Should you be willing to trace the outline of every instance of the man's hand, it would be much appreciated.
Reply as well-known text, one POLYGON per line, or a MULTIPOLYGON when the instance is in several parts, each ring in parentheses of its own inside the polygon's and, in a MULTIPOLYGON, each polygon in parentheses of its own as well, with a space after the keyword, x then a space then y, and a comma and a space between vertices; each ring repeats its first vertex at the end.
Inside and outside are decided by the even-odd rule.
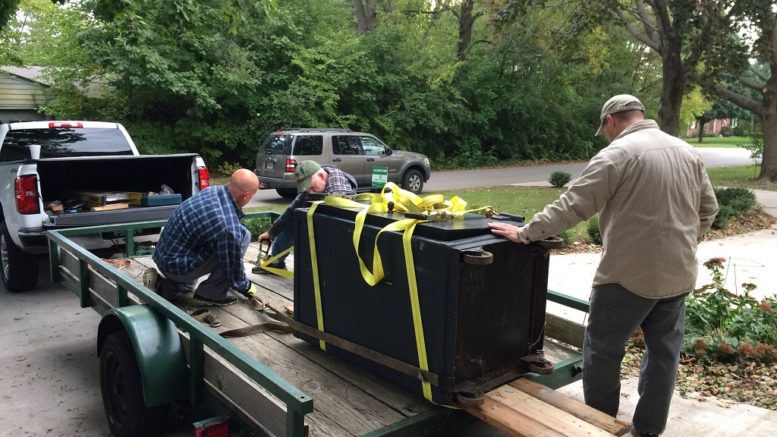
POLYGON ((491 228, 492 233, 496 235, 501 236, 509 240, 514 242, 523 244, 523 242, 519 236, 521 229, 520 227, 515 225, 503 222, 492 222, 487 225, 491 228))
POLYGON ((249 288, 249 289, 244 292, 245 296, 249 298, 253 298, 256 297, 257 291, 255 286, 252 282, 249 288))
POLYGON ((260 243, 263 241, 271 241, 274 239, 273 238, 269 232, 270 231, 266 231, 259 235, 258 240, 259 244, 260 243))

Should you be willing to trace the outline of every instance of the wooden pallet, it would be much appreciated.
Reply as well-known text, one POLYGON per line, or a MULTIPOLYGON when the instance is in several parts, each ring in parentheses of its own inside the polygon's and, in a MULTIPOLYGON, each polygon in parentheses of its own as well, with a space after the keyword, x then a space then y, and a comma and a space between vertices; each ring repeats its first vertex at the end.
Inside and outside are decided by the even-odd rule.
POLYGON ((514 436, 622 436, 630 431, 630 423, 619 420, 535 382, 522 378, 488 392, 483 403, 478 406, 464 407, 469 413, 514 436))

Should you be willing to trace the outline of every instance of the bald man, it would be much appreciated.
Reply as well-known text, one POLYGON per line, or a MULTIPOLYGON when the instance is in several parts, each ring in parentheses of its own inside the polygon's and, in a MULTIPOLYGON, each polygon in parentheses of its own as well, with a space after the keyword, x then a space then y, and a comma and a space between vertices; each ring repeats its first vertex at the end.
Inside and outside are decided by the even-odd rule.
POLYGON ((194 298, 203 304, 220 306, 234 304, 237 299, 229 290, 251 297, 255 292, 252 284, 246 277, 243 265, 243 258, 251 240, 250 233, 239 221, 244 216, 242 210, 259 188, 259 179, 254 173, 246 169, 240 169, 234 172, 226 185, 209 187, 183 202, 173 213, 165 226, 153 255, 157 267, 164 276, 157 289, 160 294, 171 301, 190 291, 194 291, 194 298), (194 290, 198 278, 210 274, 207 278, 194 290))

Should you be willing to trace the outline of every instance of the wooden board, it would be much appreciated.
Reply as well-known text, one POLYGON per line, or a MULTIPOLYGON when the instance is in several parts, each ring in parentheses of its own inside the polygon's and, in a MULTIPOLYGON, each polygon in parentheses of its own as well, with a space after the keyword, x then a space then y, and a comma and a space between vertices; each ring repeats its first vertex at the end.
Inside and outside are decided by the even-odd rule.
POLYGON ((466 406, 466 410, 475 416, 514 436, 561 436, 576 437, 581 436, 601 437, 627 434, 630 428, 630 424, 611 417, 582 403, 534 382, 524 379, 519 379, 486 393, 483 404, 478 406, 466 406))

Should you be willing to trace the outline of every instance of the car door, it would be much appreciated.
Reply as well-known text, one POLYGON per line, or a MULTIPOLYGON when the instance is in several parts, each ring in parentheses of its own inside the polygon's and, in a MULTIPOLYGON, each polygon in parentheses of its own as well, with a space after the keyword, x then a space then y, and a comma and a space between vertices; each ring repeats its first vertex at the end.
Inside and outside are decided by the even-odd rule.
POLYGON ((371 185, 373 170, 374 167, 386 167, 388 170, 388 181, 398 181, 401 176, 398 172, 401 170, 402 162, 394 157, 391 149, 375 137, 367 135, 364 135, 359 137, 363 152, 366 158, 365 167, 365 171, 367 179, 367 184, 371 185))
POLYGON ((332 137, 332 164, 336 167, 353 176, 356 180, 360 187, 369 184, 371 180, 371 169, 368 177, 365 170, 365 165, 367 158, 363 153, 359 137, 355 135, 338 135, 332 137))

